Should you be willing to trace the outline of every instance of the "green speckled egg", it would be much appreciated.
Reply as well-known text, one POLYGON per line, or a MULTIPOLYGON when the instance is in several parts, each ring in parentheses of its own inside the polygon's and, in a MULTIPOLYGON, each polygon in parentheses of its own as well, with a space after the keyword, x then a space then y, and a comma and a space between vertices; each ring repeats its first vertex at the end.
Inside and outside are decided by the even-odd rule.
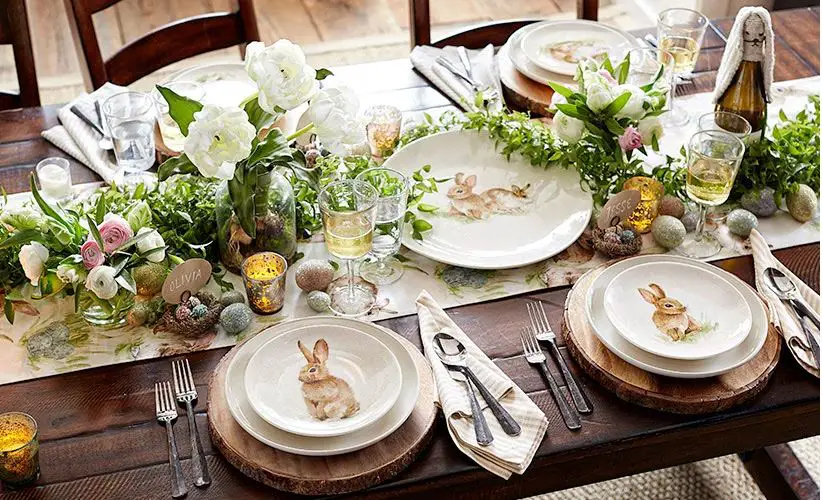
POLYGON ((740 200, 741 206, 755 215, 761 217, 771 217, 778 209, 774 196, 775 192, 773 188, 767 187, 762 189, 749 191, 744 194, 740 200))
POLYGON ((815 213, 817 208, 817 196, 811 187, 800 183, 799 188, 796 192, 789 193, 786 199, 786 203, 789 213, 798 221, 805 222, 811 219, 815 213))
POLYGON ((220 299, 221 304, 226 307, 232 304, 241 303, 245 303, 245 297, 242 291, 236 290, 229 290, 222 295, 220 299))
POLYGON ((681 244, 685 237, 686 233, 685 227, 681 221, 673 216, 663 215, 657 217, 652 224, 651 229, 653 237, 657 244, 665 248, 670 249, 675 248, 681 244))
POLYGON ((754 214, 747 210, 739 208, 741 209, 735 209, 728 214, 726 221, 727 226, 732 233, 746 238, 750 235, 751 230, 758 226, 758 219, 754 214))
POLYGON ((204 317, 208 311, 208 307, 204 304, 200 303, 191 309, 191 316, 196 319, 204 317))
POLYGON ((328 310, 330 306, 331 300, 330 296, 325 292, 316 290, 308 293, 306 300, 308 304, 311 309, 317 312, 324 312, 328 310))
POLYGON ((695 231, 698 221, 699 217, 699 213, 696 211, 689 211, 684 214, 682 218, 680 219, 686 229, 687 232, 691 232, 695 231))
POLYGON ((244 330, 250 325, 253 315, 251 309, 244 303, 233 303, 224 308, 220 315, 219 321, 224 330, 229 334, 237 334, 244 330))

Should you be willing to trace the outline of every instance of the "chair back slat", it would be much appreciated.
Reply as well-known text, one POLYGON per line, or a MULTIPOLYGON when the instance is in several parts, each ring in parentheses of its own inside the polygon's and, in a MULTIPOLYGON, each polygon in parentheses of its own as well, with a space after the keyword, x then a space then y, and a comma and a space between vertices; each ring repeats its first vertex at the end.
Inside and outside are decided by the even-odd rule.
POLYGON ((40 102, 31 38, 26 11, 25 0, 5 0, 0 6, 0 44, 12 45, 19 89, 19 93, 0 92, 0 109, 10 109, 24 107, 38 106, 40 102))

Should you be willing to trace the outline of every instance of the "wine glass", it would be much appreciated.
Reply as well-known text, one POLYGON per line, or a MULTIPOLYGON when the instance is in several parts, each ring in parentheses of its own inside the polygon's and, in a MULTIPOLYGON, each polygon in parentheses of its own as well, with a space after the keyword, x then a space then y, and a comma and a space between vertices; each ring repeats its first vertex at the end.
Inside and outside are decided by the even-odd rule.
POLYGON ((355 179, 371 184, 377 191, 379 197, 377 201, 375 234, 371 251, 369 255, 373 257, 372 261, 364 262, 360 267, 360 274, 362 278, 377 285, 386 285, 397 281, 402 275, 404 270, 401 262, 393 256, 399 251, 403 232, 409 185, 408 179, 399 172, 386 168, 374 168, 363 171, 355 179))
POLYGON ((346 179, 333 182, 325 187, 319 195, 319 202, 322 218, 324 234, 327 249, 332 255, 345 261, 347 274, 347 282, 338 285, 329 290, 331 298, 331 309, 336 315, 352 317, 360 316, 369 312, 373 306, 376 298, 370 287, 354 283, 354 261, 366 255, 371 248, 376 217, 376 204, 378 196, 376 189, 368 183, 357 180, 346 179))
MULTIPOLYGON (((708 19, 700 13, 694 10, 682 8, 673 8, 662 11, 657 18, 658 48, 672 54, 674 58, 674 72, 677 77, 691 74, 694 70, 706 29, 708 25, 708 19)), ((673 126, 681 126, 688 122, 689 118, 687 112, 683 109, 676 107, 673 98, 675 93, 676 77, 672 86, 670 109, 662 118, 667 124, 673 126)))
POLYGON ((686 182, 686 191, 690 199, 698 204, 699 216, 695 232, 687 237, 679 248, 680 253, 691 258, 706 258, 714 255, 722 249, 719 241, 711 234, 703 232, 708 208, 723 204, 729 196, 745 150, 745 145, 739 138, 728 132, 717 130, 706 130, 698 132, 691 137, 688 147, 688 168, 686 182))
POLYGON ((628 53, 629 67, 627 83, 642 87, 653 83, 655 88, 665 92, 666 98, 664 109, 669 110, 673 98, 674 58, 672 54, 666 51, 652 48, 631 49, 628 53))

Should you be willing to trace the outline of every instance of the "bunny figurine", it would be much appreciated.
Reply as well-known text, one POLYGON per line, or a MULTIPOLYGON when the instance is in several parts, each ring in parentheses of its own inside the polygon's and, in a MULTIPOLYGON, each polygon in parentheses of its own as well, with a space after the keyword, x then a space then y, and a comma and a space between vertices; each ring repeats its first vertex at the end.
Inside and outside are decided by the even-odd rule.
POLYGON ((649 286, 650 290, 640 288, 638 290, 642 297, 656 308, 652 316, 652 321, 659 331, 669 336, 672 340, 676 341, 684 339, 687 334, 700 329, 701 325, 686 312, 687 308, 679 301, 668 297, 660 286, 652 282, 649 286))
POLYGON ((320 339, 315 342, 312 353, 300 340, 297 345, 308 362, 301 370, 298 378, 302 383, 302 390, 304 401, 311 416, 319 420, 325 420, 331 418, 345 418, 354 415, 359 409, 359 405, 351 388, 346 381, 332 375, 328 372, 326 364, 329 354, 328 344, 324 339, 320 339))
POLYGON ((473 174, 467 177, 461 172, 456 174, 453 185, 446 195, 452 200, 449 215, 462 215, 474 219, 487 219, 492 213, 509 214, 523 213, 525 207, 531 202, 526 195, 530 185, 521 188, 515 185, 511 189, 497 188, 492 188, 480 194, 473 193, 473 189, 476 185, 477 176, 473 174))

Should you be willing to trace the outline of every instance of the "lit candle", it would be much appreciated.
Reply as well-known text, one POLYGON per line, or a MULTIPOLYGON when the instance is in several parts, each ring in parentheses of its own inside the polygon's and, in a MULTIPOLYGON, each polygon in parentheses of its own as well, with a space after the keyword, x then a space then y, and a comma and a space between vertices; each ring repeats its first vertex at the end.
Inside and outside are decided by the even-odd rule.
POLYGON ((31 416, 21 412, 11 412, 0 415, 0 479, 6 487, 14 488, 24 486, 36 481, 39 476, 39 443, 37 437, 37 424, 31 416))
POLYGON ((658 181, 652 178, 639 176, 628 179, 623 186, 623 191, 630 189, 640 191, 640 201, 636 208, 627 220, 628 224, 632 226, 638 233, 646 233, 650 231, 651 225, 658 214, 658 205, 660 200, 664 195, 664 186, 658 181))
POLYGON ((285 277, 287 266, 285 258, 275 252, 261 252, 250 256, 244 260, 241 266, 241 272, 250 308, 260 314, 271 314, 280 310, 283 306, 285 298, 285 277))
POLYGON ((37 175, 40 185, 40 189, 44 197, 57 201, 65 200, 72 197, 72 185, 69 162, 63 158, 47 158, 39 163, 36 168, 37 175))

